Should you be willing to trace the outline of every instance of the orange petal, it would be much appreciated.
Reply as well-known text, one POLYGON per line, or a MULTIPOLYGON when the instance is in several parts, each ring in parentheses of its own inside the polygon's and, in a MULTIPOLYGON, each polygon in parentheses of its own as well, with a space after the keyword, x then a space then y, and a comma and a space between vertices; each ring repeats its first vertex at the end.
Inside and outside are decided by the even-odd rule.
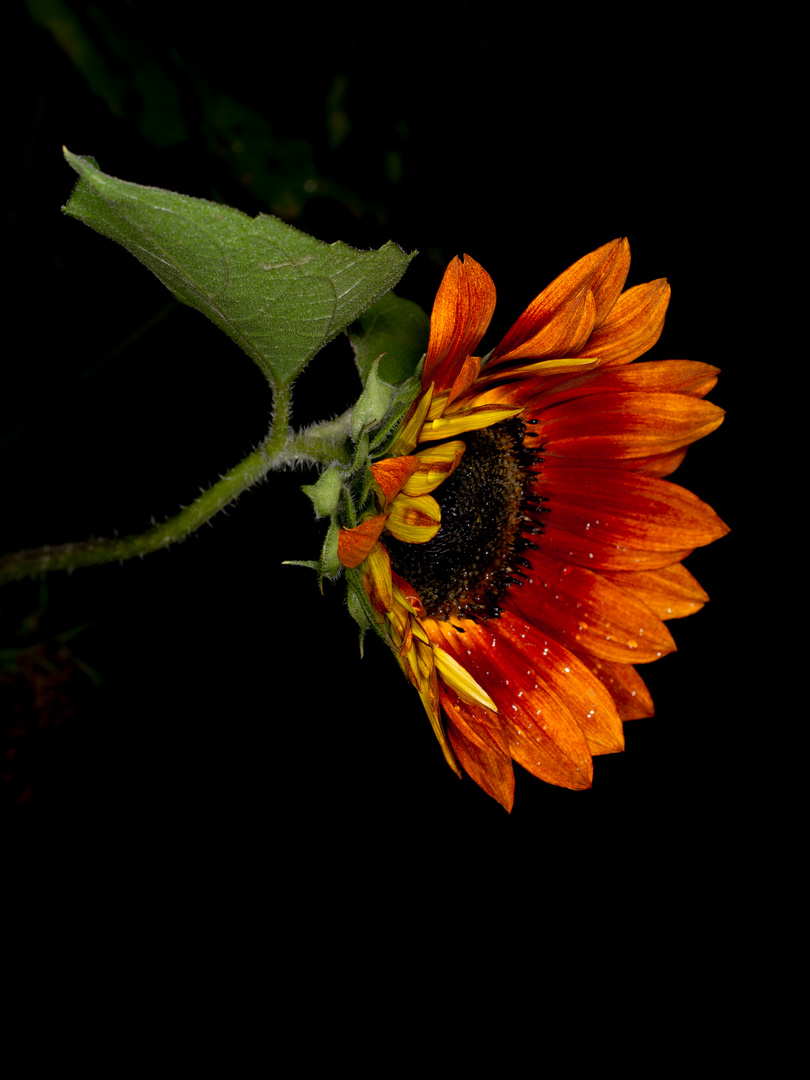
POLYGON ((680 563, 654 570, 635 573, 607 572, 602 575, 627 592, 637 597, 663 620, 685 617, 701 609, 710 598, 685 566, 680 563))
POLYGON ((623 459, 667 453, 692 443, 716 430, 723 421, 724 411, 712 403, 690 394, 617 392, 601 394, 596 404, 589 396, 576 398, 556 405, 546 413, 537 408, 537 401, 530 402, 525 411, 528 415, 540 418, 543 442, 547 443, 547 455, 571 461, 600 459, 607 466, 613 465, 611 459, 623 459))
POLYGON ((338 557, 342 565, 351 568, 356 568, 366 559, 377 542, 387 520, 387 514, 381 514, 366 520, 355 527, 339 530, 338 537, 338 557))
POLYGON ((466 391, 477 380, 481 367, 481 358, 474 356, 467 356, 460 369, 449 391, 447 402, 449 404, 466 391))
MULTIPOLYGON (((535 390, 522 385, 520 392, 529 412, 534 408, 545 408, 578 398, 614 392, 629 391, 641 394, 664 393, 677 393, 702 398, 713 388, 720 369, 700 362, 684 360, 664 360, 610 367, 602 366, 593 370, 571 371, 570 377, 539 381, 535 390)), ((511 402, 517 398, 513 387, 498 387, 496 391, 490 391, 485 400, 499 400, 511 402), (500 398, 493 396, 500 390, 500 398)), ((505 370, 501 372, 502 378, 517 377, 524 378, 528 369, 529 376, 542 373, 543 363, 516 369, 514 373, 505 370)))
POLYGON ((452 385, 467 357, 475 352, 492 318, 496 300, 495 287, 490 275, 474 260, 465 254, 463 262, 456 256, 447 268, 435 299, 431 316, 429 344, 422 379, 423 388, 433 382, 438 392, 452 385))
POLYGON ((603 325, 593 333, 588 342, 578 355, 601 358, 603 365, 626 364, 647 352, 657 341, 662 331, 671 291, 666 279, 662 278, 646 284, 634 287, 621 295, 603 325))
POLYGON ((681 561, 691 554, 694 548, 690 547, 679 549, 655 549, 629 545, 617 540, 602 540, 582 532, 579 521, 572 527, 546 519, 542 540, 543 552, 565 564, 583 566, 589 569, 623 571, 660 568, 681 561))
POLYGON ((523 343, 507 351, 502 351, 491 358, 490 365, 525 358, 537 359, 554 356, 569 357, 585 347, 595 325, 596 306, 593 294, 588 288, 583 288, 580 292, 554 312, 547 322, 523 343))
POLYGON ((403 456, 401 457, 384 459, 371 466, 371 471, 384 499, 386 505, 396 497, 409 479, 420 466, 420 461, 415 457, 403 456))
POLYGON ((514 800, 515 781, 511 758, 508 749, 500 747, 490 736, 490 729, 482 723, 467 722, 465 712, 472 712, 471 708, 460 703, 456 704, 449 700, 447 695, 440 690, 440 697, 447 720, 447 735, 458 762, 469 776, 490 796, 511 812, 514 800))
POLYGON ((630 260, 629 246, 626 240, 619 239, 604 245, 580 259, 560 275, 535 298, 493 352, 491 363, 512 356, 533 355, 520 349, 532 339, 539 338, 543 330, 578 294, 587 289, 592 295, 593 306, 592 326, 599 326, 613 307, 626 279, 630 260))
POLYGON ((512 612, 504 612, 500 621, 500 635, 512 644, 520 657, 534 664, 535 672, 568 709, 584 736, 591 754, 621 752, 624 748, 624 738, 621 720, 614 702, 604 686, 579 659, 560 643, 529 625, 512 612))

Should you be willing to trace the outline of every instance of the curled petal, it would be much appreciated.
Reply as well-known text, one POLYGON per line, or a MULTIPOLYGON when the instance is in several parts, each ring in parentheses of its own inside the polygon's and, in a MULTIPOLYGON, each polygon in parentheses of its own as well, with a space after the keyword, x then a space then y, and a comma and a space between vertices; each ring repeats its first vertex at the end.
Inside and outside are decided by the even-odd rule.
POLYGON ((394 458, 388 458, 371 465, 371 471, 375 481, 381 492, 385 505, 391 502, 399 493, 413 474, 419 469, 420 465, 418 458, 409 456, 403 456, 394 458))
POLYGON ((338 537, 338 557, 342 565, 349 568, 356 568, 366 559, 377 542, 386 522, 388 514, 380 514, 361 523, 355 527, 339 530, 338 537))
POLYGON ((497 707, 491 698, 460 663, 441 647, 436 647, 435 652, 435 661, 437 670, 445 684, 449 687, 466 703, 484 707, 497 712, 497 707))
POLYGON ((387 550, 383 544, 377 542, 371 550, 365 561, 363 577, 363 585, 367 595, 375 611, 384 615, 392 609, 394 600, 391 563, 387 550))
POLYGON ((422 428, 431 408, 434 395, 434 388, 432 383, 415 401, 400 428, 390 451, 392 456, 410 454, 419 442, 422 428))
POLYGON ((433 491, 449 477, 459 464, 465 451, 465 443, 459 439, 431 447, 416 454, 412 460, 416 460, 419 464, 403 487, 403 493, 410 496, 419 496, 433 491))
POLYGON ((441 519, 441 511, 439 505, 431 495, 424 495, 413 498, 401 495, 392 503, 387 523, 388 531, 397 539, 410 543, 425 543, 433 538, 439 530, 441 519))

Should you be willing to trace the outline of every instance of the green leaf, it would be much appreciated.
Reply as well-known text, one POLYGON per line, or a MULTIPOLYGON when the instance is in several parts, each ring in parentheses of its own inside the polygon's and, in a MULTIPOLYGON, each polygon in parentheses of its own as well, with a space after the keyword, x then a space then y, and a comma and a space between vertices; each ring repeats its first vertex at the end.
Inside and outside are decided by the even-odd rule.
POLYGON ((390 384, 399 383, 413 374, 427 349, 430 321, 428 315, 416 304, 390 292, 377 303, 365 311, 349 329, 349 335, 358 368, 365 385, 375 360, 385 353, 380 361, 378 373, 380 378, 390 384))
POLYGON ((230 207, 157 188, 132 184, 102 173, 91 159, 79 157, 64 149, 65 158, 81 176, 64 211, 125 247, 152 271, 180 301, 202 312, 224 331, 256 362, 274 387, 289 385, 318 351, 398 283, 412 257, 390 241, 377 251, 358 251, 341 242, 325 244, 268 215, 249 216, 230 207))

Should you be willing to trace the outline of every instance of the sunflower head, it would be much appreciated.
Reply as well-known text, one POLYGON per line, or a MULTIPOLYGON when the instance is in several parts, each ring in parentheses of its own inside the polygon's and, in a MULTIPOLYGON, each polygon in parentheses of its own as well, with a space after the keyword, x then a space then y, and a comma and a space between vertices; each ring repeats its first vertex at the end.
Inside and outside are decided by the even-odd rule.
POLYGON ((488 273, 469 256, 450 262, 435 299, 421 374, 396 388, 381 381, 375 364, 351 419, 352 463, 328 469, 310 492, 317 509, 331 520, 320 573, 346 572, 350 610, 363 631, 372 628, 384 638, 421 699, 448 763, 459 775, 462 768, 489 794, 511 810, 514 791, 513 760, 541 779, 574 789, 591 785, 593 755, 623 749, 622 720, 652 713, 652 703, 636 667, 675 649, 664 620, 693 612, 708 599, 681 563, 694 547, 711 542, 728 530, 708 506, 668 480, 691 443, 717 428, 723 412, 703 399, 716 380, 717 370, 696 361, 660 361, 633 365, 660 337, 670 291, 664 279, 624 290, 630 259, 628 242, 617 239, 577 261, 541 292, 482 361, 479 348, 495 309, 495 287, 488 273))

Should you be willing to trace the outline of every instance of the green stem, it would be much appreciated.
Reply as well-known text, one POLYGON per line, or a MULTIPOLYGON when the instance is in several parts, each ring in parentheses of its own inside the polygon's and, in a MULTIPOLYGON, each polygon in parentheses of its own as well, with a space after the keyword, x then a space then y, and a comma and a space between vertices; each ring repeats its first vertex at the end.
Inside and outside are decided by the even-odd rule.
POLYGON ((26 550, 0 558, 0 584, 29 577, 36 577, 52 571, 119 561, 167 547, 192 533, 248 489, 260 481, 272 470, 299 463, 326 464, 335 460, 350 460, 343 445, 349 430, 348 414, 298 433, 291 432, 288 426, 290 415, 290 387, 276 388, 272 427, 263 443, 175 516, 140 533, 122 537, 104 538, 26 550))

